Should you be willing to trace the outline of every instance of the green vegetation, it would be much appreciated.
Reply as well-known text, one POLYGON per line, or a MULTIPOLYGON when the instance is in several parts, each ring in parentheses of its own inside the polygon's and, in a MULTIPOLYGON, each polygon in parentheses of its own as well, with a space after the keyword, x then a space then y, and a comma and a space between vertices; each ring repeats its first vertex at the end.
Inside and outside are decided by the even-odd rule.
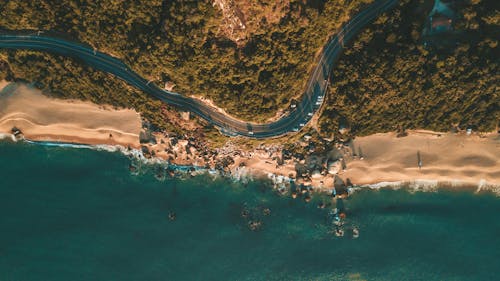
MULTIPOLYGON (((288 10, 277 24, 263 24, 261 29, 254 31, 249 40, 244 46, 239 46, 217 33, 223 17, 218 9, 212 6, 212 1, 190 1, 186 0, 166 1, 66 1, 60 3, 56 1, 40 0, 36 1, 5 1, 0 4, 2 12, 0 27, 11 29, 53 30, 70 36, 123 59, 136 71, 160 84, 171 81, 178 86, 174 89, 180 93, 201 95, 209 98, 232 115, 252 121, 262 121, 276 114, 277 110, 286 106, 291 98, 302 93, 315 55, 330 35, 364 5, 374 0, 352 1, 296 0, 290 1, 288 10)), ((73 73, 57 71, 69 60, 47 54, 28 55, 2 51, 16 76, 43 83, 51 91, 60 94, 69 89, 65 96, 82 97, 81 87, 72 83, 100 83, 102 79, 95 79, 97 74, 83 67, 75 67, 73 73), (51 65, 32 71, 28 69, 28 65, 40 65, 50 60, 51 65), (58 85, 61 80, 67 85, 58 85)), ((121 94, 132 91, 118 81, 101 87, 95 86, 87 93, 96 100, 105 95, 113 95, 107 99, 120 104, 128 104, 125 98, 134 99, 136 94, 121 94)), ((154 107, 141 109, 154 115, 154 107)), ((272 0, 260 1, 259 5, 269 5, 272 0)))
POLYGON ((361 135, 394 130, 398 128, 423 128, 447 132, 452 126, 457 124, 462 128, 469 127, 482 131, 494 130, 500 119, 499 72, 498 34, 500 18, 497 0, 468 1, 456 12, 463 17, 455 23, 457 45, 440 49, 426 49, 419 38, 433 1, 408 0, 394 11, 389 12, 361 33, 334 69, 327 105, 320 119, 320 128, 325 135, 339 129, 340 124, 345 123, 351 126, 351 133, 361 135))
POLYGON ((7 51, 0 58, 1 59, 6 57, 9 63, 13 68, 14 74, 5 62, 0 64, 0 79, 5 79, 12 80, 13 77, 18 77, 25 78, 29 81, 38 81, 34 84, 39 88, 44 89, 46 93, 59 98, 74 98, 84 100, 88 100, 98 104, 109 104, 121 107, 133 108, 142 113, 144 118, 148 120, 157 128, 170 129, 174 129, 168 122, 161 113, 161 108, 165 106, 162 102, 150 98, 147 94, 126 85, 126 83, 107 73, 96 71, 85 65, 77 62, 66 57, 48 55, 43 53, 28 51, 7 51))
MULTIPOLYGON (((245 44, 237 44, 222 35, 219 28, 223 22, 221 12, 209 1, 167 0, 135 1, 59 1, 40 0, 36 1, 4 1, 0 3, 0 28, 11 29, 52 30, 91 45, 99 50, 121 58, 137 72, 161 85, 169 80, 175 83, 177 92, 208 97, 232 115, 246 120, 263 121, 275 115, 276 111, 287 106, 291 99, 302 94, 316 54, 340 25, 373 0, 353 1, 291 0, 287 9, 280 10, 281 19, 272 24, 266 23, 265 15, 253 15, 262 18, 257 28, 253 28, 245 44)), ((327 135, 338 130, 340 122, 350 123, 354 135, 393 130, 397 127, 448 130, 453 123, 485 131, 493 129, 499 121, 498 72, 498 43, 499 13, 494 0, 469 0, 459 12, 463 17, 454 27, 461 32, 458 46, 442 50, 424 49, 420 36, 426 16, 432 5, 432 0, 406 0, 396 9, 383 16, 361 34, 335 68, 326 107, 320 120, 320 129, 327 135)), ((58 97, 82 99, 134 108, 159 129, 173 129, 161 112, 165 105, 134 89, 115 77, 96 71, 73 59, 41 52, 0 50, 0 79, 23 79, 36 82, 46 92, 58 97)), ((220 135, 207 128, 206 135, 221 144, 220 135)), ((270 8, 273 0, 259 0, 257 4, 270 8)))

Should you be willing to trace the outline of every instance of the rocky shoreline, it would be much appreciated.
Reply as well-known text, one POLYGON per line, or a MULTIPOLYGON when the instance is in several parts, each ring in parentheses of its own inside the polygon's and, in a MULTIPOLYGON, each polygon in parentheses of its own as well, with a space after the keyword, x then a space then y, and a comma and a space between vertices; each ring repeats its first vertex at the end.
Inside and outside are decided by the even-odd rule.
MULTIPOLYGON (((200 143, 186 137, 182 137, 155 133, 151 134, 148 139, 143 138, 141 148, 137 149, 120 145, 96 144, 85 144, 47 141, 33 141, 25 138, 20 128, 12 128, 11 134, 0 134, 0 140, 5 139, 15 142, 21 141, 31 144, 45 146, 100 150, 110 152, 118 152, 128 157, 131 161, 129 167, 130 174, 139 174, 144 164, 149 170, 153 169, 153 173, 156 179, 161 181, 167 178, 181 178, 205 175, 214 179, 221 177, 245 184, 251 181, 261 181, 272 188, 278 195, 301 199, 309 203, 316 192, 339 198, 344 198, 362 189, 371 189, 390 188, 394 189, 405 188, 416 191, 435 191, 439 188, 464 189, 472 189, 476 192, 492 192, 500 197, 500 185, 482 180, 476 184, 464 181, 443 181, 418 179, 409 181, 389 181, 355 185, 349 178, 343 181, 342 176, 346 169, 346 163, 354 159, 363 160, 363 155, 352 150, 354 142, 350 141, 346 144, 338 144, 323 158, 314 153, 303 155, 287 156, 287 150, 280 146, 273 145, 269 146, 261 145, 252 150, 242 150, 233 145, 223 147, 213 151, 200 147, 200 143), (263 160, 266 165, 274 165, 275 169, 260 169, 255 163, 260 164, 263 160), (329 165, 322 164, 323 169, 317 170, 311 175, 311 168, 318 169, 318 163, 329 163, 334 163, 329 165), (159 151, 158 142, 167 147, 163 152, 159 151), (192 160, 205 161, 203 165, 194 165, 192 160), (244 162, 257 159, 249 168, 244 162), (291 162, 295 164, 296 171, 288 170, 291 166, 291 162), (332 186, 326 186, 325 182, 331 182, 332 186)), ((327 204, 322 201, 317 208, 322 208, 327 204)), ((309 141, 312 139, 307 137, 302 141, 309 141)))
MULTIPOLYGON (((215 129, 194 120, 182 120, 177 112, 168 112, 165 116, 176 125, 169 131, 160 132, 133 110, 112 108, 79 101, 69 101, 47 98, 35 89, 14 84, 4 87, 0 96, 0 131, 6 137, 15 140, 27 139, 33 144, 118 151, 142 163, 158 165, 156 176, 160 179, 171 176, 205 173, 231 178, 243 182, 259 179, 264 179, 272 183, 279 193, 297 197, 304 195, 305 201, 313 191, 321 191, 342 196, 347 195, 349 190, 359 186, 368 186, 385 182, 411 183, 426 182, 449 183, 454 184, 458 182, 472 186, 500 186, 500 137, 498 132, 480 133, 456 127, 449 133, 418 130, 406 131, 402 129, 397 132, 376 134, 364 137, 351 138, 347 127, 335 132, 335 137, 325 138, 312 127, 279 139, 255 140, 238 137, 229 138, 211 134, 215 129)), ((129 168, 134 173, 140 168, 133 163, 129 168)))
POLYGON ((344 181, 338 176, 346 169, 346 159, 360 159, 364 158, 352 151, 353 142, 340 143, 314 138, 308 134, 304 135, 301 139, 292 146, 285 144, 268 144, 262 143, 250 148, 245 148, 229 140, 222 147, 212 148, 201 138, 190 135, 180 135, 173 133, 161 133, 148 131, 147 123, 140 135, 141 151, 146 159, 153 158, 163 159, 171 164, 202 167, 209 171, 215 171, 219 174, 238 179, 249 177, 269 178, 277 187, 285 182, 292 182, 308 190, 315 189, 331 192, 335 188, 341 194, 347 193, 347 188, 351 186, 350 180, 344 181))
MULTIPOLYGON (((74 148, 83 148, 119 152, 127 156, 132 160, 129 168, 131 173, 138 173, 141 164, 156 165, 160 167, 154 175, 160 180, 168 176, 172 177, 179 176, 195 176, 201 174, 226 177, 245 184, 249 181, 258 180, 268 181, 280 194, 291 194, 295 197, 299 194, 310 193, 314 190, 332 193, 334 186, 326 186, 325 182, 334 182, 333 178, 318 161, 317 157, 309 159, 307 155, 291 155, 283 146, 275 145, 260 145, 253 149, 245 150, 229 142, 225 146, 215 149, 208 148, 205 143, 187 135, 165 134, 142 131, 140 141, 141 145, 139 149, 130 146, 114 145, 84 144, 68 142, 61 142, 34 140, 26 139, 19 128, 13 127, 10 135, 5 133, 2 137, 16 141, 23 141, 30 144, 74 148), (306 169, 299 175, 296 168, 297 164, 304 170, 306 163, 314 168, 322 167, 320 174, 311 175, 306 169)), ((336 185, 339 194, 347 194, 347 189, 345 185, 336 185)))
MULTIPOLYGON (((247 150, 229 141, 223 146, 212 150, 205 141, 193 136, 154 132, 149 130, 146 122, 140 134, 140 147, 103 144, 85 144, 69 142, 33 140, 25 139, 21 129, 14 126, 9 134, 3 134, 2 137, 16 141, 23 141, 38 145, 95 149, 121 153, 131 158, 130 173, 138 173, 142 164, 156 165, 155 176, 159 181, 169 177, 194 176, 204 174, 229 178, 244 184, 254 180, 266 180, 280 194, 296 198, 302 196, 305 201, 310 201, 312 193, 319 192, 344 197, 362 187, 376 189, 383 186, 394 187, 409 186, 416 190, 431 190, 439 185, 461 187, 472 186, 479 190, 489 190, 500 194, 499 184, 482 179, 478 182, 454 180, 446 181, 423 179, 380 181, 368 183, 357 183, 349 177, 350 170, 346 167, 364 160, 364 153, 361 146, 357 146, 352 139, 342 142, 336 142, 318 139, 306 134, 292 146, 272 144, 267 145, 263 143, 247 150)), ((435 138, 440 138, 441 134, 425 132, 435 138)), ((405 138, 406 136, 397 136, 397 138, 405 138)))

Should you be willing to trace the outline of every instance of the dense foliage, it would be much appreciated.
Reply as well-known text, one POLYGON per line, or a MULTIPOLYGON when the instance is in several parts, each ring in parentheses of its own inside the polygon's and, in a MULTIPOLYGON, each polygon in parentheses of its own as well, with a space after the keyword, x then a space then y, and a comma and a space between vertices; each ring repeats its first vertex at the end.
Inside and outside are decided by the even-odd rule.
POLYGON ((69 58, 58 56, 53 56, 42 53, 30 51, 8 51, 8 60, 10 64, 15 66, 15 73, 11 73, 11 71, 5 63, 0 65, 0 80, 5 78, 9 79, 15 77, 26 77, 30 80, 19 79, 26 82, 37 81, 33 84, 38 88, 49 90, 47 94, 61 98, 73 98, 91 101, 98 104, 109 104, 121 107, 129 108, 133 108, 142 113, 144 118, 150 121, 155 127, 166 129, 166 128, 173 129, 161 113, 164 106, 160 101, 151 99, 147 94, 128 86, 124 82, 109 74, 102 72, 96 71, 85 65, 74 61, 69 58))
MULTIPOLYGON (((405 4, 383 16, 361 33, 336 66, 333 75, 327 105, 320 119, 320 126, 323 132, 330 133, 338 130, 345 123, 351 126, 351 132, 358 135, 393 130, 397 128, 422 128, 445 131, 458 124, 462 129, 467 127, 483 131, 493 131, 500 120, 499 71, 499 55, 498 48, 500 16, 497 0, 480 0, 466 1, 458 10, 459 19, 455 23, 455 46, 446 45, 441 48, 424 48, 421 36, 426 16, 432 7, 432 1, 407 0, 405 4)), ((438 41, 443 39, 441 35, 434 39, 438 41)))
MULTIPOLYGON (((272 24, 266 23, 264 15, 260 28, 253 30, 245 44, 237 44, 224 37, 219 31, 222 20, 222 13, 213 6, 211 1, 166 0, 136 1, 62 1, 39 0, 35 1, 0 1, 0 28, 11 29, 52 30, 88 44, 122 59, 136 71, 159 84, 172 80, 177 86, 175 90, 181 93, 201 95, 210 98, 234 116, 254 121, 262 121, 274 115, 278 109, 286 107, 290 100, 302 93, 315 55, 331 34, 354 13, 372 0, 354 1, 292 0, 280 20, 272 24)), ((327 104, 320 120, 322 132, 336 131, 342 121, 351 124, 354 133, 361 134, 392 130, 396 127, 447 130, 453 123, 485 130, 492 130, 499 120, 498 73, 498 46, 499 13, 494 0, 464 0, 465 6, 458 12, 463 16, 455 26, 459 35, 458 46, 441 50, 425 49, 420 38, 424 23, 433 1, 429 0, 406 0, 395 10, 389 12, 359 35, 335 68, 327 104)), ((23 78, 29 81, 36 81, 44 90, 60 97, 85 99, 100 103, 134 107, 159 128, 170 126, 161 113, 162 104, 109 75, 95 71, 73 59, 45 53, 0 50, 0 78, 23 78)), ((258 5, 269 5, 271 0, 259 0, 258 5)))
MULTIPOLYGON (((288 10, 277 24, 263 24, 261 29, 254 32, 245 45, 239 46, 221 35, 218 31, 222 16, 219 10, 212 6, 212 1, 190 1, 186 0, 166 1, 59 1, 40 0, 36 1, 5 1, 0 4, 1 12, 0 27, 11 29, 56 30, 123 59, 142 75, 161 84, 172 80, 177 86, 175 90, 184 94, 193 94, 209 97, 231 114, 244 119, 262 121, 269 117, 274 116, 279 108, 285 107, 291 98, 302 93, 315 55, 331 34, 354 13, 372 0, 354 1, 294 0, 290 1, 288 10)), ((65 76, 69 73, 56 71, 66 60, 46 54, 29 56, 8 52, 6 58, 16 76, 41 82, 51 91, 70 97, 81 97, 80 86, 72 85, 60 85, 55 82, 81 83, 65 76), (45 66, 45 70, 32 70, 28 67, 35 59, 39 62, 51 61, 55 69, 45 66), (76 89, 63 93, 63 89, 76 89)), ((119 100, 124 103, 122 92, 127 90, 119 83, 105 85, 102 89, 91 87, 95 100, 105 95, 116 95, 107 100, 119 100)), ((86 81, 101 82, 92 78, 95 74, 81 67, 79 72, 71 74, 86 81)), ((270 1, 259 1, 259 5, 268 5, 270 1)))

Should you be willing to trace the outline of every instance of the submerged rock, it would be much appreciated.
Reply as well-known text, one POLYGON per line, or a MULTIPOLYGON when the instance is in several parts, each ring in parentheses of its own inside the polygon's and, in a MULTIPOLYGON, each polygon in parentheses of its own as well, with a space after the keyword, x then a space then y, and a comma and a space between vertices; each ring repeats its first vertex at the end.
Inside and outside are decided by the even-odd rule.
POLYGON ((353 231, 353 238, 355 238, 355 239, 359 237, 359 230, 357 228, 353 228, 352 233, 353 231))
POLYGON ((132 174, 133 173, 137 172, 137 167, 135 165, 131 164, 129 166, 129 170, 132 174))
POLYGON ((174 212, 170 212, 168 216, 169 220, 172 221, 176 220, 176 213, 174 212))
POLYGON ((251 231, 256 231, 260 230, 262 226, 262 222, 258 220, 253 220, 248 222, 248 226, 251 231))
POLYGON ((248 218, 250 215, 250 211, 245 207, 241 210, 241 213, 240 214, 242 218, 248 218))

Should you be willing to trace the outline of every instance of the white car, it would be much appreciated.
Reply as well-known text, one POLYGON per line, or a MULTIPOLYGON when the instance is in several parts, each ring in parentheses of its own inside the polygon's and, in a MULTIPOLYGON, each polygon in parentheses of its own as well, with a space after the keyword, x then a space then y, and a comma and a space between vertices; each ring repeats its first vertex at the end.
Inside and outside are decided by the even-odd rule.
POLYGON ((294 132, 298 132, 300 130, 298 128, 294 128, 292 129, 294 132))
POLYGON ((306 115, 311 116, 313 116, 313 114, 314 113, 310 112, 306 115))
POLYGON ((254 132, 252 131, 247 132, 250 134, 248 135, 254 135, 254 132))
POLYGON ((304 123, 300 123, 299 125, 300 127, 304 127, 306 125, 304 123))

